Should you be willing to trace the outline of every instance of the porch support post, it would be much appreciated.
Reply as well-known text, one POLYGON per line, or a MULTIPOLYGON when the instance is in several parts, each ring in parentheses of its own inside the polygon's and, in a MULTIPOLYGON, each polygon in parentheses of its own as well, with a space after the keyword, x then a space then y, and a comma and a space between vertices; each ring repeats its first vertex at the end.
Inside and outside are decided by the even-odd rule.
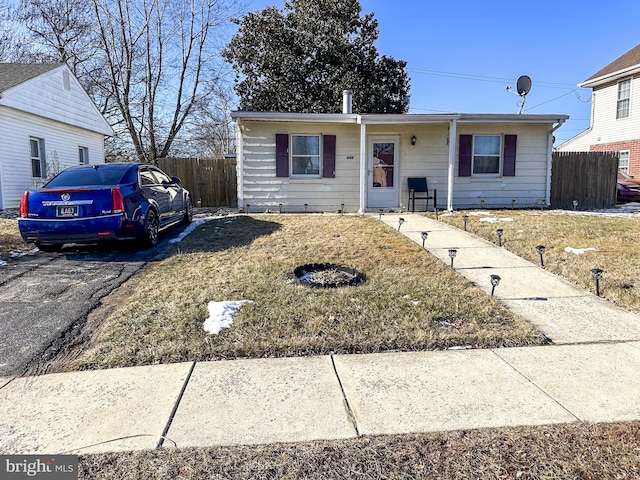
POLYGON ((455 152, 457 132, 457 120, 453 118, 450 122, 449 137, 449 154, 448 177, 447 206, 449 212, 453 211, 453 190, 455 166, 455 152))
POLYGON ((244 208, 244 197, 243 193, 244 189, 244 151, 243 144, 244 146, 242 127, 240 117, 236 121, 236 126, 235 130, 236 136, 236 159, 237 181, 237 190, 238 208, 244 208))
MULTIPOLYGON (((360 137, 360 191, 359 208, 358 213, 362 216, 365 212, 366 207, 367 191, 368 182, 367 167, 366 142, 366 125, 361 122, 360 137)), ((358 117, 360 122, 362 117, 358 117)))

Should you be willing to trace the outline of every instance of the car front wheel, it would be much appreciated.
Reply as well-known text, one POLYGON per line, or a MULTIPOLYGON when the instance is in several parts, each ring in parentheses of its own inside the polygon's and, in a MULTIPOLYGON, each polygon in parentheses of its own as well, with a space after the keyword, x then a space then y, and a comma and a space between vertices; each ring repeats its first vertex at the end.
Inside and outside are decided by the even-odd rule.
POLYGON ((186 201, 185 202, 185 214, 183 220, 183 224, 188 224, 192 222, 193 218, 193 207, 192 202, 190 197, 187 197, 186 201))
POLYGON ((153 247, 158 243, 159 221, 158 217, 154 210, 149 210, 147 213, 144 226, 144 233, 143 242, 145 246, 149 247, 153 247))

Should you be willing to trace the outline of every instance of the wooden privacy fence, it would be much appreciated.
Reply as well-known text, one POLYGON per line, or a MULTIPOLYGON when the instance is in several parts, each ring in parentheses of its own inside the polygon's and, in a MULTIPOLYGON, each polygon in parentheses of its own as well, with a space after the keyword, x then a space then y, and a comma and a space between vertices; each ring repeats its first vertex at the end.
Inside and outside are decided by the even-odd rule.
POLYGON ((612 207, 616 202, 616 186, 619 156, 618 152, 554 152, 552 159, 551 198, 551 208, 574 209, 574 201, 577 201, 576 209, 585 210, 612 207))
POLYGON ((159 167, 170 175, 180 177, 183 186, 190 192, 194 206, 213 207, 227 206, 232 207, 237 206, 236 159, 232 157, 228 157, 221 159, 177 158, 164 158, 159 160, 159 167))

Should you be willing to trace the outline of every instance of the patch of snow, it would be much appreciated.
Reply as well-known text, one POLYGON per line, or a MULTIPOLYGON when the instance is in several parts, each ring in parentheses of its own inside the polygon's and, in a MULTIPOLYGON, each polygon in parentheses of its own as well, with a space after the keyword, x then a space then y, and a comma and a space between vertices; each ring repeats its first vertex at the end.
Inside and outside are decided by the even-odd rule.
POLYGON ((241 300, 239 301, 226 301, 216 302, 212 301, 208 303, 209 318, 206 319, 203 325, 205 331, 211 334, 217 335, 222 329, 230 327, 233 322, 233 317, 244 303, 254 303, 253 301, 245 300, 241 300))
POLYGON ((3 266, 7 265, 7 262, 3 260, 0 259, 0 266, 3 266))
POLYGON ((592 247, 577 249, 570 247, 565 247, 565 252, 569 253, 573 253, 579 255, 581 255, 588 251, 597 251, 597 249, 592 247))
POLYGON ((481 218, 480 221, 485 222, 491 223, 508 222, 513 222, 514 220, 513 219, 509 217, 502 218, 488 217, 484 217, 486 218, 481 218))
POLYGON ((488 211, 484 211, 480 210, 482 211, 473 211, 468 213, 469 216, 489 216, 492 214, 488 211))
POLYGON ((305 274, 299 277, 299 280, 308 283, 312 283, 313 281, 313 277, 316 272, 306 272, 305 274))
POLYGON ((209 216, 191 223, 182 231, 178 237, 169 240, 169 243, 178 243, 182 241, 185 237, 191 233, 197 228, 203 224, 215 218, 219 218, 220 217, 209 216))
POLYGON ((13 258, 18 258, 31 254, 36 253, 40 250, 36 247, 26 252, 11 252, 10 257, 13 258))

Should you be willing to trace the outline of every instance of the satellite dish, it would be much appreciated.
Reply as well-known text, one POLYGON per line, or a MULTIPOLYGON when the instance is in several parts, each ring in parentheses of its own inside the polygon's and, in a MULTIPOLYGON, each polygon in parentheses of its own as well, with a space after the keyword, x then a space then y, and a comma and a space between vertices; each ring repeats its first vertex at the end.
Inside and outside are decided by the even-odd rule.
POLYGON ((518 95, 525 97, 529 92, 531 88, 532 84, 530 77, 526 75, 521 75, 517 80, 516 86, 518 95))

